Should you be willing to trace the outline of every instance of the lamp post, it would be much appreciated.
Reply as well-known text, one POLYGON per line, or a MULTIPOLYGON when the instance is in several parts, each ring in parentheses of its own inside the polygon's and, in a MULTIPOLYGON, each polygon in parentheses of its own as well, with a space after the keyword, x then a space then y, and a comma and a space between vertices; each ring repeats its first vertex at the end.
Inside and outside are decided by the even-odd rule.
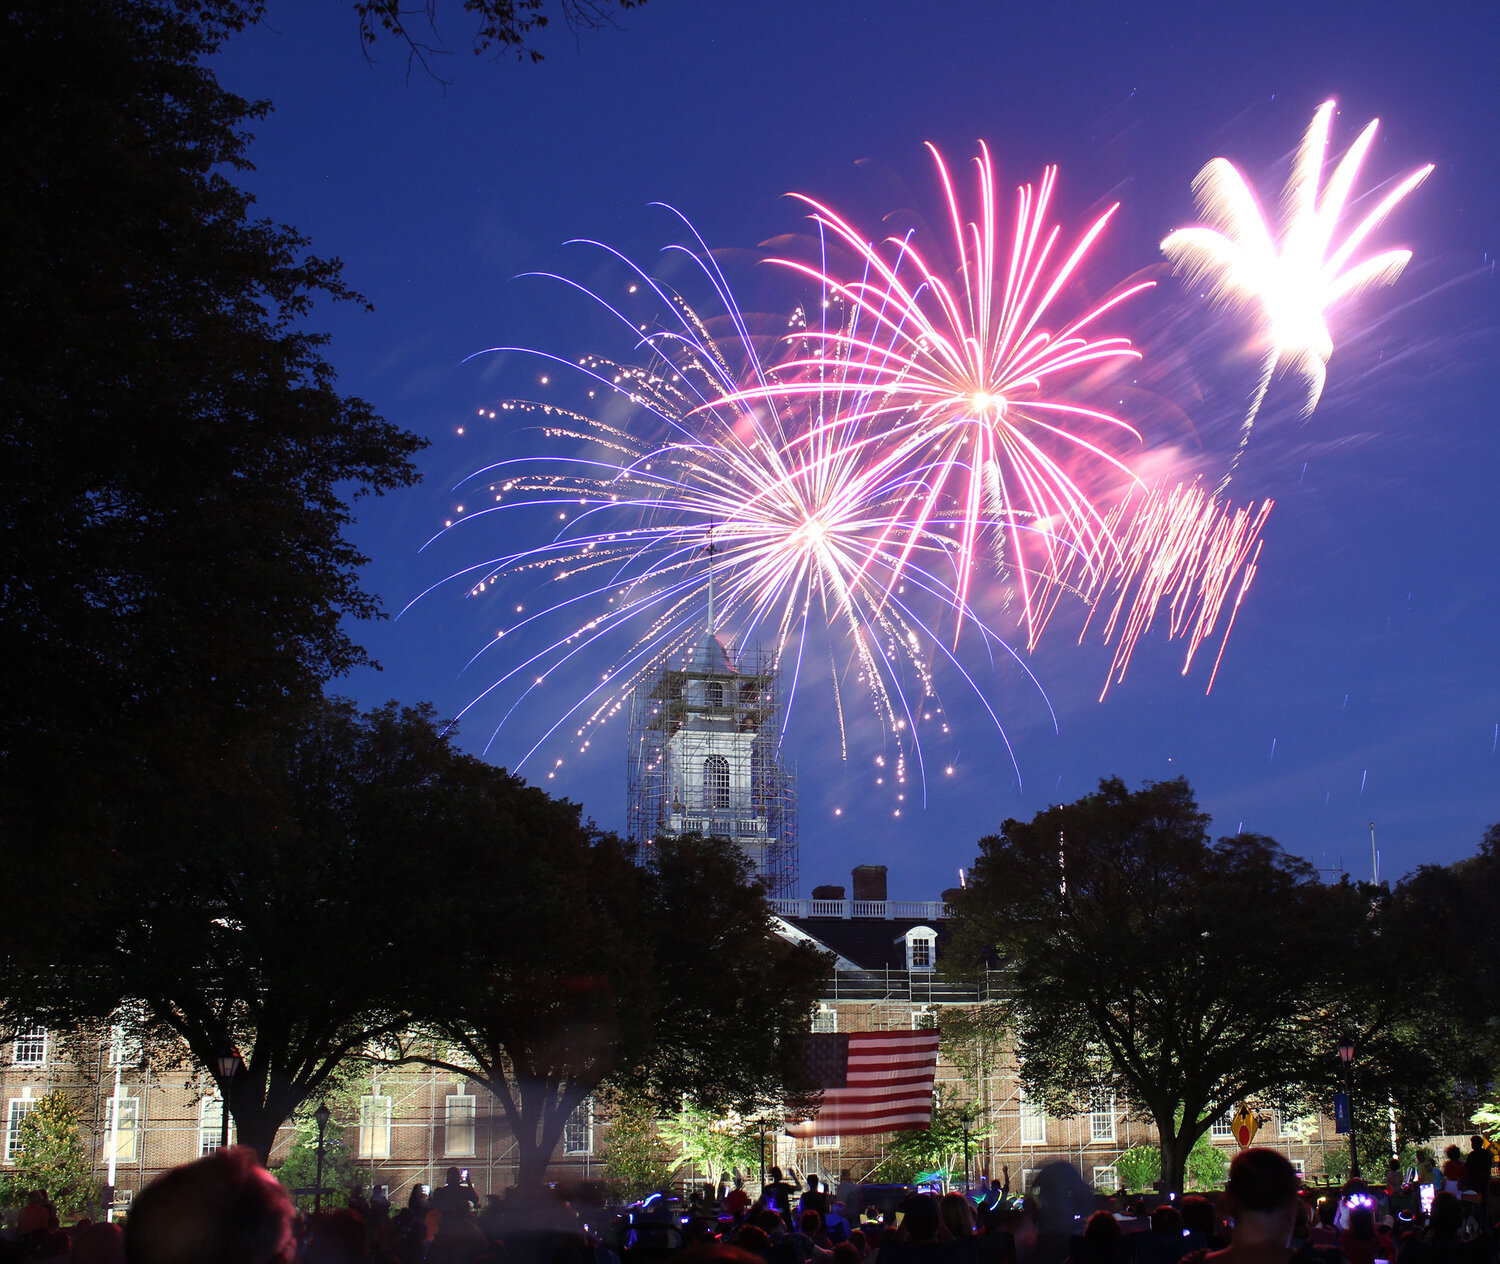
POLYGON ((230 1085, 234 1077, 244 1065, 241 1055, 237 1048, 231 1045, 223 1047, 215 1059, 221 1094, 221 1129, 220 1148, 227 1148, 229 1141, 230 1099, 230 1085))
POLYGON ((1350 1165, 1350 1179, 1359 1179, 1361 1175, 1357 1151, 1355 1120, 1353 1105, 1353 1088, 1352 1065, 1355 1049, 1353 1041, 1346 1036, 1338 1045, 1338 1055, 1345 1068, 1346 1094, 1348 1114, 1350 1165))
POLYGON ((325 1148, 325 1135, 331 1112, 325 1103, 321 1103, 314 1114, 318 1129, 315 1205, 315 1214, 321 1212, 321 1203, 325 1148))

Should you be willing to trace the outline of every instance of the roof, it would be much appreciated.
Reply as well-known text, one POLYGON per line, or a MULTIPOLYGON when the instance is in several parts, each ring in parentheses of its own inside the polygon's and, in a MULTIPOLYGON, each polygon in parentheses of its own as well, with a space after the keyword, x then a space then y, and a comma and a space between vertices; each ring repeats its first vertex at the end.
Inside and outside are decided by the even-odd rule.
POLYGON ((938 956, 951 938, 947 919, 891 918, 784 917, 783 920, 857 968, 865 970, 906 970, 907 964, 904 937, 915 926, 929 926, 936 932, 938 956))
POLYGON ((689 660, 687 670, 693 673, 728 676, 737 674, 729 659, 728 652, 722 641, 714 633, 706 633, 702 639, 692 650, 689 660))

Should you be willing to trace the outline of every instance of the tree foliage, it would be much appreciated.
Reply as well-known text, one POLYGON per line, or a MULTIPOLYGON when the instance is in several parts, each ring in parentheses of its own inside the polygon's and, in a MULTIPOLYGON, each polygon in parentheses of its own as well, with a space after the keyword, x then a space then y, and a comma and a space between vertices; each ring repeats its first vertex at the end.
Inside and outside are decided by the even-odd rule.
POLYGON ((79 1215, 98 1199, 100 1185, 79 1128, 79 1111, 60 1088, 42 1096, 26 1114, 20 1127, 9 1170, 0 1176, 0 1206, 12 1207, 25 1203, 31 1190, 45 1189, 62 1215, 79 1215))
POLYGON ((991 961, 1013 971, 1012 995, 1001 1007, 1003 1020, 1014 1026, 1025 1085, 1056 1114, 1078 1113, 1098 1091, 1111 1090, 1159 1129, 1166 1180, 1180 1189, 1192 1144, 1236 1101, 1257 1095, 1273 1103, 1304 1097, 1308 1066, 1317 1054, 1308 1009, 1320 997, 1323 965, 1337 960, 1347 925, 1306 863, 1287 855, 1270 839, 1246 834, 1213 842, 1186 781, 1151 783, 1134 792, 1110 778, 1090 797, 1039 813, 1031 822, 1007 821, 999 835, 983 839, 969 887, 957 900, 958 958, 972 965, 991 961))
MULTIPOLYGON (((471 47, 474 54, 510 55, 536 64, 545 58, 532 42, 536 34, 550 26, 554 16, 560 17, 570 31, 592 30, 613 24, 615 12, 634 9, 645 0, 462 0, 458 7, 471 25, 471 47)), ((411 59, 436 75, 434 57, 447 53, 440 30, 439 14, 443 6, 436 0, 354 0, 361 36, 367 45, 375 45, 382 32, 395 37, 407 46, 411 59)))
MULTIPOLYGON (((299 1110, 295 1116, 296 1137, 285 1158, 272 1172, 292 1192, 295 1204, 304 1211, 311 1211, 317 1203, 316 1193, 296 1193, 297 1190, 317 1190, 319 1174, 317 1125, 311 1111, 299 1110)), ((370 1172, 361 1167, 343 1138, 343 1128, 357 1124, 359 1118, 355 1114, 342 1120, 332 1118, 325 1132, 321 1173, 323 1191, 322 1205, 325 1209, 345 1205, 348 1192, 355 1185, 365 1188, 370 1172)))
POLYGON ((927 1129, 903 1130, 895 1134, 889 1145, 887 1157, 875 1168, 882 1180, 906 1183, 914 1182, 922 1173, 942 1172, 954 1177, 964 1172, 966 1149, 971 1159, 991 1131, 987 1115, 977 1103, 970 1101, 946 1101, 940 1091, 935 1093, 930 1123, 927 1129))
POLYGON ((648 1099, 617 1095, 613 1099, 608 1145, 604 1158, 605 1171, 621 1197, 630 1201, 670 1187, 675 1166, 668 1144, 662 1134, 655 1107, 648 1099))
MULTIPOLYGON (((0 163, 0 229, 7 243, 5 300, 0 305, 0 700, 0 827, 13 883, 41 895, 6 919, 10 946, 51 939, 51 926, 90 919, 120 857, 138 846, 177 843, 243 781, 246 755, 282 717, 319 695, 323 681, 367 660, 350 627, 378 610, 357 574, 364 557, 347 537, 353 496, 410 485, 421 439, 382 420, 365 401, 339 393, 322 336, 305 327, 317 300, 357 301, 335 261, 316 257, 296 230, 258 218, 234 174, 247 169, 248 127, 268 109, 222 90, 206 63, 226 33, 252 15, 247 5, 108 0, 86 5, 17 0, 0 16, 0 163)), ((45 975, 47 964, 20 956, 9 961, 8 978, 45 975)))
POLYGON ((718 1174, 747 1174, 758 1166, 761 1150, 762 1134, 756 1118, 727 1117, 685 1101, 678 1112, 661 1123, 660 1134, 677 1150, 681 1163, 707 1171, 711 1179, 718 1174))
POLYGON ((55 1026, 89 1013, 106 1015, 128 997, 144 1008, 149 1022, 174 1034, 224 1093, 242 1141, 268 1153, 277 1128, 302 1101, 329 1091, 341 1062, 406 1028, 412 996, 423 987, 429 968, 414 947, 426 942, 472 856, 491 844, 520 851, 533 801, 546 798, 503 771, 456 751, 426 708, 386 706, 362 715, 347 701, 330 700, 311 710, 258 754, 246 793, 224 804, 215 828, 178 841, 172 852, 142 849, 121 871, 124 881, 98 921, 72 939, 75 967, 50 1001, 55 1026), (218 1076, 216 1058, 229 1045, 241 1049, 246 1067, 225 1084, 218 1076))
POLYGON ((496 1093, 519 1145, 518 1185, 538 1186, 568 1118, 589 1093, 606 1084, 668 1117, 688 1101, 713 1113, 747 1109, 798 1084, 801 1049, 828 966, 825 954, 806 944, 790 945, 773 932, 769 907, 742 854, 729 843, 697 837, 658 840, 641 864, 634 849, 580 821, 577 807, 539 797, 525 831, 501 836, 473 857, 470 886, 455 891, 444 922, 454 961, 421 991, 422 1014, 437 1041, 407 1050, 406 1058, 468 1076, 496 1093))

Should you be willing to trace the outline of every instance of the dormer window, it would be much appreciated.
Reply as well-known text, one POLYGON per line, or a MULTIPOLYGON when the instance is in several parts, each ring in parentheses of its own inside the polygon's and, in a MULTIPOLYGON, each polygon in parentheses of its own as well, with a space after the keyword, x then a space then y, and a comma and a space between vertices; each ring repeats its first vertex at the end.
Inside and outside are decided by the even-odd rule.
POLYGON ((707 683, 705 693, 707 706, 715 708, 724 707, 724 687, 721 681, 711 681, 707 683))
POLYGON ((930 926, 917 926, 908 930, 904 936, 907 969, 912 972, 931 972, 935 970, 935 958, 936 932, 930 926))

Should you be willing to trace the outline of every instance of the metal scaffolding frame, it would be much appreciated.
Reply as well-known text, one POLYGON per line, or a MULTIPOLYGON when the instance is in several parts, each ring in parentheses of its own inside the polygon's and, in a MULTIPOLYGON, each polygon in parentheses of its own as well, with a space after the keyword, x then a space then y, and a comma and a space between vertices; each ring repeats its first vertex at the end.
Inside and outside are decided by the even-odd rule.
POLYGON ((795 772, 785 767, 780 756, 783 704, 774 654, 767 651, 740 651, 730 667, 731 676, 697 665, 691 647, 662 656, 633 692, 628 747, 627 833, 632 840, 646 844, 660 836, 695 832, 732 841, 743 847, 772 898, 794 898, 798 882, 797 822, 795 772), (711 731, 702 733, 703 753, 695 749, 695 730, 685 725, 693 712, 710 716, 717 722, 728 721, 737 732, 751 732, 749 794, 720 794, 696 803, 682 803, 674 797, 668 745, 681 731, 680 751, 685 759, 701 758, 714 739, 711 731), (733 682, 716 695, 713 707, 688 707, 689 686, 695 681, 733 682))

